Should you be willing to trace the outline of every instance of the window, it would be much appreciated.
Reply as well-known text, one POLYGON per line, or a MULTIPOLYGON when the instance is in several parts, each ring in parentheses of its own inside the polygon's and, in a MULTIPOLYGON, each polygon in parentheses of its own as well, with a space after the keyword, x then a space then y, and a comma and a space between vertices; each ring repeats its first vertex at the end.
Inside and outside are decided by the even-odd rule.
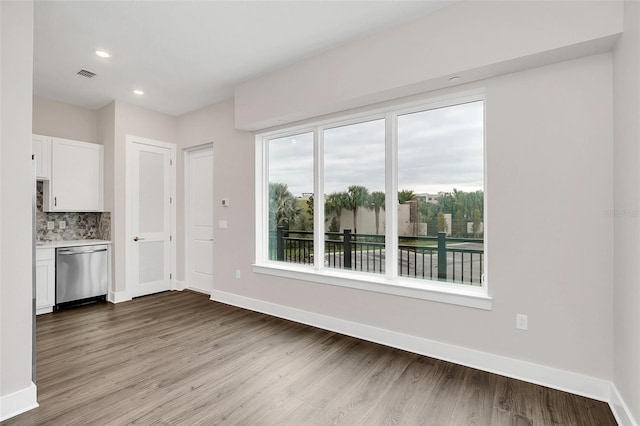
POLYGON ((309 280, 486 308, 491 308, 484 277, 486 273, 484 187, 484 99, 476 97, 436 103, 399 107, 257 136, 256 141, 257 233, 255 271, 309 280))
POLYGON ((302 133, 295 135, 268 140, 268 201, 268 230, 269 236, 268 259, 272 260, 308 264, 312 263, 313 243, 313 133, 302 133))
POLYGON ((380 273, 384 273, 384 232, 379 225, 379 212, 384 203, 385 173, 385 119, 379 119, 324 130, 324 167, 322 175, 324 179, 325 209, 325 250, 324 263, 325 267, 380 273), (372 226, 372 197, 382 193, 381 203, 376 208, 377 227, 372 226))
POLYGON ((405 114, 398 116, 398 182, 399 194, 398 217, 398 271, 401 276, 430 279, 474 285, 482 284, 484 250, 483 227, 484 198, 483 147, 483 101, 473 102, 405 114))

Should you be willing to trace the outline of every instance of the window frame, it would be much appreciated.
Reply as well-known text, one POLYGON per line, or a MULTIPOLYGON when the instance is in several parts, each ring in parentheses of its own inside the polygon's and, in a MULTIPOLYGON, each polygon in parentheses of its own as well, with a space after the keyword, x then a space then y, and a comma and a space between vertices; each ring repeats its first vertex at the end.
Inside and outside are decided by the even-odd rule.
MULTIPOLYGON (((432 98, 424 98, 408 103, 397 103, 356 113, 340 115, 332 118, 256 134, 255 139, 255 199, 256 236, 254 272, 262 274, 381 293, 427 300, 487 310, 492 310, 492 299, 489 294, 488 275, 487 212, 487 140, 486 120, 487 102, 484 91, 475 91, 451 96, 432 98), (303 133, 313 133, 313 173, 314 193, 324 194, 324 130, 385 118, 385 193, 394 195, 385 199, 385 238, 387 251, 391 250, 391 255, 385 256, 385 274, 330 268, 325 268, 322 262, 316 262, 312 265, 303 265, 269 260, 268 220, 269 216, 269 140, 293 136, 303 133), (418 278, 398 276, 398 211, 397 206, 398 160, 398 116, 463 104, 477 101, 483 101, 483 125, 484 235, 483 278, 480 286, 418 278)), ((314 259, 324 259, 324 234, 325 230, 324 197, 315 197, 314 202, 314 259)))

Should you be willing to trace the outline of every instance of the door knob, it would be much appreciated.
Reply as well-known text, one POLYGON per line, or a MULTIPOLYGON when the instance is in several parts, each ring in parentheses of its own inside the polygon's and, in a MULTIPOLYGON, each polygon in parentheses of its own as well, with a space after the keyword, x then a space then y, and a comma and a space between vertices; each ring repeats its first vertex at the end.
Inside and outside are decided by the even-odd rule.
POLYGON ((138 241, 144 240, 144 238, 141 238, 137 236, 132 239, 137 242, 138 241))

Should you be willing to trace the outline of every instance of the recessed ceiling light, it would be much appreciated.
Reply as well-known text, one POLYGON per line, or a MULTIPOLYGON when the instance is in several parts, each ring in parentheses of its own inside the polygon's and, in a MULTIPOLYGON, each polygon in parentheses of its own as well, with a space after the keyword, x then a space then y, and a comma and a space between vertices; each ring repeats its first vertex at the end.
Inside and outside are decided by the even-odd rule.
POLYGON ((135 89, 134 91, 133 89, 133 93, 137 95, 143 95, 144 93, 145 92, 139 89, 135 89))
POLYGON ((95 51, 96 55, 97 55, 103 58, 109 58, 112 56, 109 52, 101 50, 97 50, 95 51))

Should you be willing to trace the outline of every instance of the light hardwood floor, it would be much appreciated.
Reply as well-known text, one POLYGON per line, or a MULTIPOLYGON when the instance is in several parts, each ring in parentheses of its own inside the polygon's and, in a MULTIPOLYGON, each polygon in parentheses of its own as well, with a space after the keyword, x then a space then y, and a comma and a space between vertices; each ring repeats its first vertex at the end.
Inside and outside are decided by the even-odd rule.
POLYGON ((607 404, 535 385, 464 367, 211 301, 205 295, 185 291, 156 294, 117 305, 100 304, 39 316, 37 320, 37 382, 40 407, 2 423, 2 425, 237 425, 478 425, 614 425, 615 421, 607 404))

